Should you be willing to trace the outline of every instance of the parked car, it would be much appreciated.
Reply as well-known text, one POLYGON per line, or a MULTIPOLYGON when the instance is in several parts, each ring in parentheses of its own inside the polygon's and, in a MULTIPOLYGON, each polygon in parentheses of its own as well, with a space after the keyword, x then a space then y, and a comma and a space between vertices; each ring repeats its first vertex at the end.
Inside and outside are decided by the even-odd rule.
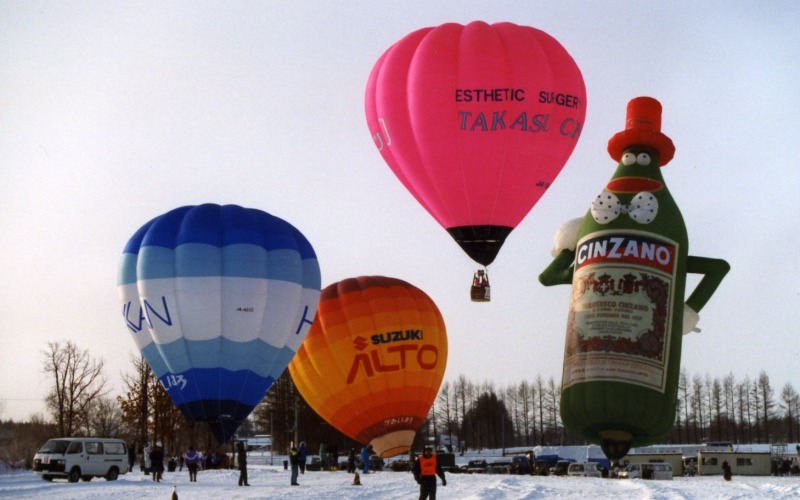
POLYGON ((536 475, 545 476, 549 475, 550 467, 549 462, 542 460, 537 460, 534 464, 534 469, 533 474, 536 475))
POLYGON ((455 454, 449 452, 443 451, 439 451, 437 454, 437 459, 442 469, 446 473, 459 472, 458 468, 455 461, 455 454))
POLYGON ((48 482, 56 478, 64 478, 71 482, 77 482, 81 479, 87 482, 96 477, 103 477, 109 481, 117 480, 119 474, 124 474, 129 471, 128 462, 128 452, 126 443, 120 439, 81 437, 83 438, 58 438, 48 440, 35 454, 33 462, 33 470, 48 482))
POLYGON ((486 460, 470 460, 467 465, 466 472, 471 474, 474 473, 484 473, 487 471, 488 467, 486 460))
POLYGON ((507 460, 498 460, 490 463, 488 465, 486 472, 490 474, 511 474, 513 469, 513 465, 511 461, 507 460))
POLYGON ((402 472, 411 470, 413 464, 410 464, 407 460, 403 459, 396 459, 389 462, 389 469, 398 472, 402 472))
POLYGON ((530 462, 527 456, 512 456, 513 473, 518 474, 530 474, 532 471, 530 462))
POLYGON ((595 477, 599 478, 602 477, 602 472, 597 463, 593 462, 588 462, 584 463, 570 463, 568 467, 567 474, 568 476, 577 477, 595 477))
POLYGON ((643 479, 673 480, 673 471, 671 465, 667 463, 632 463, 619 473, 619 478, 636 479, 638 478, 643 479))
POLYGON ((550 475, 563 476, 567 474, 567 470, 571 461, 567 460, 558 460, 555 465, 550 468, 550 475))
POLYGON ((383 458, 376 454, 374 454, 369 457, 369 469, 372 471, 383 471, 385 463, 383 458))

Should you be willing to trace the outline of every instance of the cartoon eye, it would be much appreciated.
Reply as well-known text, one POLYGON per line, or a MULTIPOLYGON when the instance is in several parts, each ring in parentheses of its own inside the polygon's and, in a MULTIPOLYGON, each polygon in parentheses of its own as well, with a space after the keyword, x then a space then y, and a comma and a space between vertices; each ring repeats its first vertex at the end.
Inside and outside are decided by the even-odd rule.
POLYGON ((645 166, 650 164, 651 162, 651 156, 647 153, 639 153, 637 157, 636 158, 636 162, 640 165, 645 166))
POLYGON ((637 159, 636 155, 633 153, 625 153, 622 158, 621 160, 622 164, 627 166, 631 165, 635 163, 637 159))

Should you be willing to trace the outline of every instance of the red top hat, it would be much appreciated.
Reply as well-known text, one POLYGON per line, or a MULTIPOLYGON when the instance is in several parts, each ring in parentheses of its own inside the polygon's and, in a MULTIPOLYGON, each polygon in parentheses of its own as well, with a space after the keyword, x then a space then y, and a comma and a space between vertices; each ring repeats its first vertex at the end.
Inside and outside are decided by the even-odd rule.
POLYGON ((615 161, 619 162, 625 149, 629 147, 638 145, 651 147, 658 152, 660 166, 666 165, 674 156, 675 148, 671 140, 661 132, 661 124, 662 106, 656 99, 649 97, 638 97, 631 100, 627 106, 626 129, 614 135, 608 142, 608 152, 615 161))

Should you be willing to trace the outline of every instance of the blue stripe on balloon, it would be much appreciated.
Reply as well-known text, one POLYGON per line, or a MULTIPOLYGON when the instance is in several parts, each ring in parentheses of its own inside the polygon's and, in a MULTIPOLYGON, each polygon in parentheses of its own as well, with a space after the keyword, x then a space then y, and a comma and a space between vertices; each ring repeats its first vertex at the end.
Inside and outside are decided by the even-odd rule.
MULTIPOLYGON (((319 289, 321 284, 319 273, 319 266, 315 258, 300 262, 300 257, 296 251, 284 249, 267 252, 263 248, 250 245, 238 244, 221 248, 196 243, 182 245, 174 250, 155 246, 144 247, 140 250, 136 272, 138 280, 159 279, 179 277, 203 277, 214 276, 268 279, 296 283, 306 288, 319 289)), ((126 274, 119 279, 132 279, 129 275, 128 261, 137 257, 129 254, 123 254, 123 268, 119 271, 126 274)))
POLYGON ((134 283, 137 281, 137 274, 136 270, 138 255, 126 252, 124 252, 122 257, 118 272, 117 286, 121 286, 134 283))
POLYGON ((203 400, 227 400, 238 401, 247 405, 256 406, 276 380, 272 377, 263 377, 247 370, 232 372, 228 370, 217 368, 210 368, 206 369, 197 368, 181 373, 170 373, 158 378, 176 405, 203 400))
POLYGON ((244 370, 249 370, 260 376, 278 378, 293 357, 296 352, 288 347, 277 348, 259 339, 246 342, 235 342, 222 337, 209 340, 197 341, 180 339, 170 343, 158 346, 160 357, 169 360, 168 371, 174 373, 181 373, 196 368, 207 368, 218 367, 233 372, 244 370))
POLYGON ((152 342, 147 345, 140 351, 153 372, 157 378, 160 378, 169 372, 167 365, 158 348, 157 344, 152 342))
POLYGON ((173 249, 186 243, 200 243, 218 247, 240 244, 258 245, 268 251, 280 249, 288 249, 297 251, 303 259, 316 258, 313 248, 305 237, 288 222, 256 209, 248 209, 235 205, 225 205, 205 204, 197 206, 180 207, 158 217, 143 226, 131 239, 124 250, 129 253, 137 253, 141 247, 155 246, 173 249))

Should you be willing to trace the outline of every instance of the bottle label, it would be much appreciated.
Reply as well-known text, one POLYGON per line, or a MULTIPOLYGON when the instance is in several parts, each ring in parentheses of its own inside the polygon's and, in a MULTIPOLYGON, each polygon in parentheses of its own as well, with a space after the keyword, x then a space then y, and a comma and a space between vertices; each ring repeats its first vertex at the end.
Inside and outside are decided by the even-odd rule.
POLYGON ((677 268, 678 243, 653 233, 630 230, 609 230, 591 233, 580 240, 577 249, 567 330, 562 388, 566 388, 575 383, 595 381, 618 381, 641 385, 664 393, 665 388, 672 318, 672 307, 677 268))

